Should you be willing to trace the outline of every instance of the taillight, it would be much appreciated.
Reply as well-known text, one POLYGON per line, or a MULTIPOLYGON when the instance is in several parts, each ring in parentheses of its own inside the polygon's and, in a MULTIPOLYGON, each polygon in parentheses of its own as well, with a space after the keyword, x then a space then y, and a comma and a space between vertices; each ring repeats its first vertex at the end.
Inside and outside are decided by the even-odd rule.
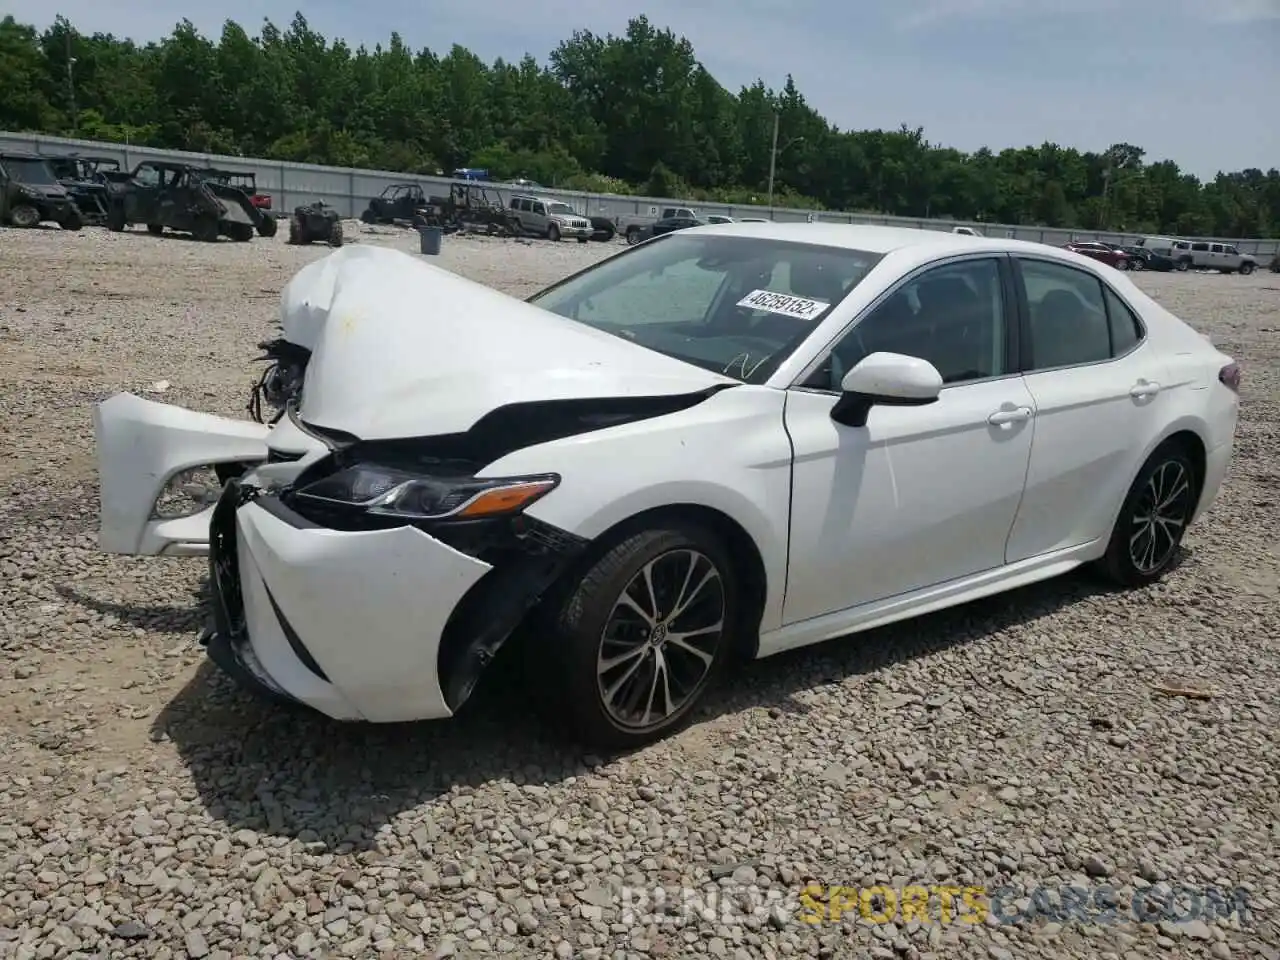
POLYGON ((1241 378, 1241 368, 1237 363, 1233 362, 1221 368, 1218 375, 1219 381, 1238 395, 1241 378))

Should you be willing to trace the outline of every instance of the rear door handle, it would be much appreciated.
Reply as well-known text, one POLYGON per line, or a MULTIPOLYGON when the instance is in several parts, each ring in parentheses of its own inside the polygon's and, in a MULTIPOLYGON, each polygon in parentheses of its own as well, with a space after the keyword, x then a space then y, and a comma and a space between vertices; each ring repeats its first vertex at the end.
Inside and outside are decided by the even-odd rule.
POLYGON ((1005 409, 994 412, 987 418, 987 422, 992 425, 999 426, 1020 422, 1024 422, 1030 419, 1033 411, 1028 407, 1023 406, 1011 409, 1005 409))
POLYGON ((1131 388, 1130 393, 1131 397, 1138 399, 1153 396, 1159 393, 1161 389, 1161 384, 1144 380, 1140 381, 1131 388))

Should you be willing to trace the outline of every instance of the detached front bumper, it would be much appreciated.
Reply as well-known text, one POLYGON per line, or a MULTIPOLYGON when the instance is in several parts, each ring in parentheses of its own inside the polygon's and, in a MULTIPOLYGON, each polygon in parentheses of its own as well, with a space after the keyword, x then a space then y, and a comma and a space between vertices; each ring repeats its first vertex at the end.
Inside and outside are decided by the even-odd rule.
POLYGON ((215 624, 207 645, 211 658, 230 673, 279 697, 295 700, 337 719, 390 722, 450 717, 438 672, 441 637, 458 603, 492 567, 412 527, 352 532, 320 528, 267 494, 250 499, 236 480, 229 481, 212 517, 209 556, 215 624))

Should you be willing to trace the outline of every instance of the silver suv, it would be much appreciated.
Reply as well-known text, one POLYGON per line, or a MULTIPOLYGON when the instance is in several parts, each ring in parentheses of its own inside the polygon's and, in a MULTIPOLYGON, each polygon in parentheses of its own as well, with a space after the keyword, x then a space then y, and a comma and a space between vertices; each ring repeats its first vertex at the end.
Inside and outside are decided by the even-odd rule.
POLYGON ((522 232, 545 236, 548 240, 557 241, 564 237, 575 237, 581 243, 587 243, 593 232, 591 221, 577 213, 569 204, 551 198, 521 195, 511 197, 509 206, 516 224, 522 232))

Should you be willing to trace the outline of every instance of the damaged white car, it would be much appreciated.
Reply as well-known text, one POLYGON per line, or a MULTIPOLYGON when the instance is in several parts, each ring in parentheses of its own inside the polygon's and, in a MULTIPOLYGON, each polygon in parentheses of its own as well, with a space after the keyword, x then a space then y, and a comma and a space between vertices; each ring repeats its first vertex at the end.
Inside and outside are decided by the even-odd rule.
POLYGON ((101 491, 101 548, 121 554, 208 555, 215 603, 208 654, 247 685, 341 719, 381 722, 448 717, 457 711, 500 646, 519 629, 547 700, 581 740, 625 747, 663 736, 685 721, 729 657, 760 657, 1010 589, 1092 562, 1123 585, 1145 585, 1169 569, 1186 528, 1216 497, 1231 455, 1238 405, 1239 367, 1121 275, 1078 255, 1037 244, 870 226, 727 224, 678 232, 631 248, 522 302, 397 251, 346 247, 300 270, 281 295, 282 338, 268 346, 272 364, 250 406, 262 423, 220 418, 120 393, 95 408, 101 491))

